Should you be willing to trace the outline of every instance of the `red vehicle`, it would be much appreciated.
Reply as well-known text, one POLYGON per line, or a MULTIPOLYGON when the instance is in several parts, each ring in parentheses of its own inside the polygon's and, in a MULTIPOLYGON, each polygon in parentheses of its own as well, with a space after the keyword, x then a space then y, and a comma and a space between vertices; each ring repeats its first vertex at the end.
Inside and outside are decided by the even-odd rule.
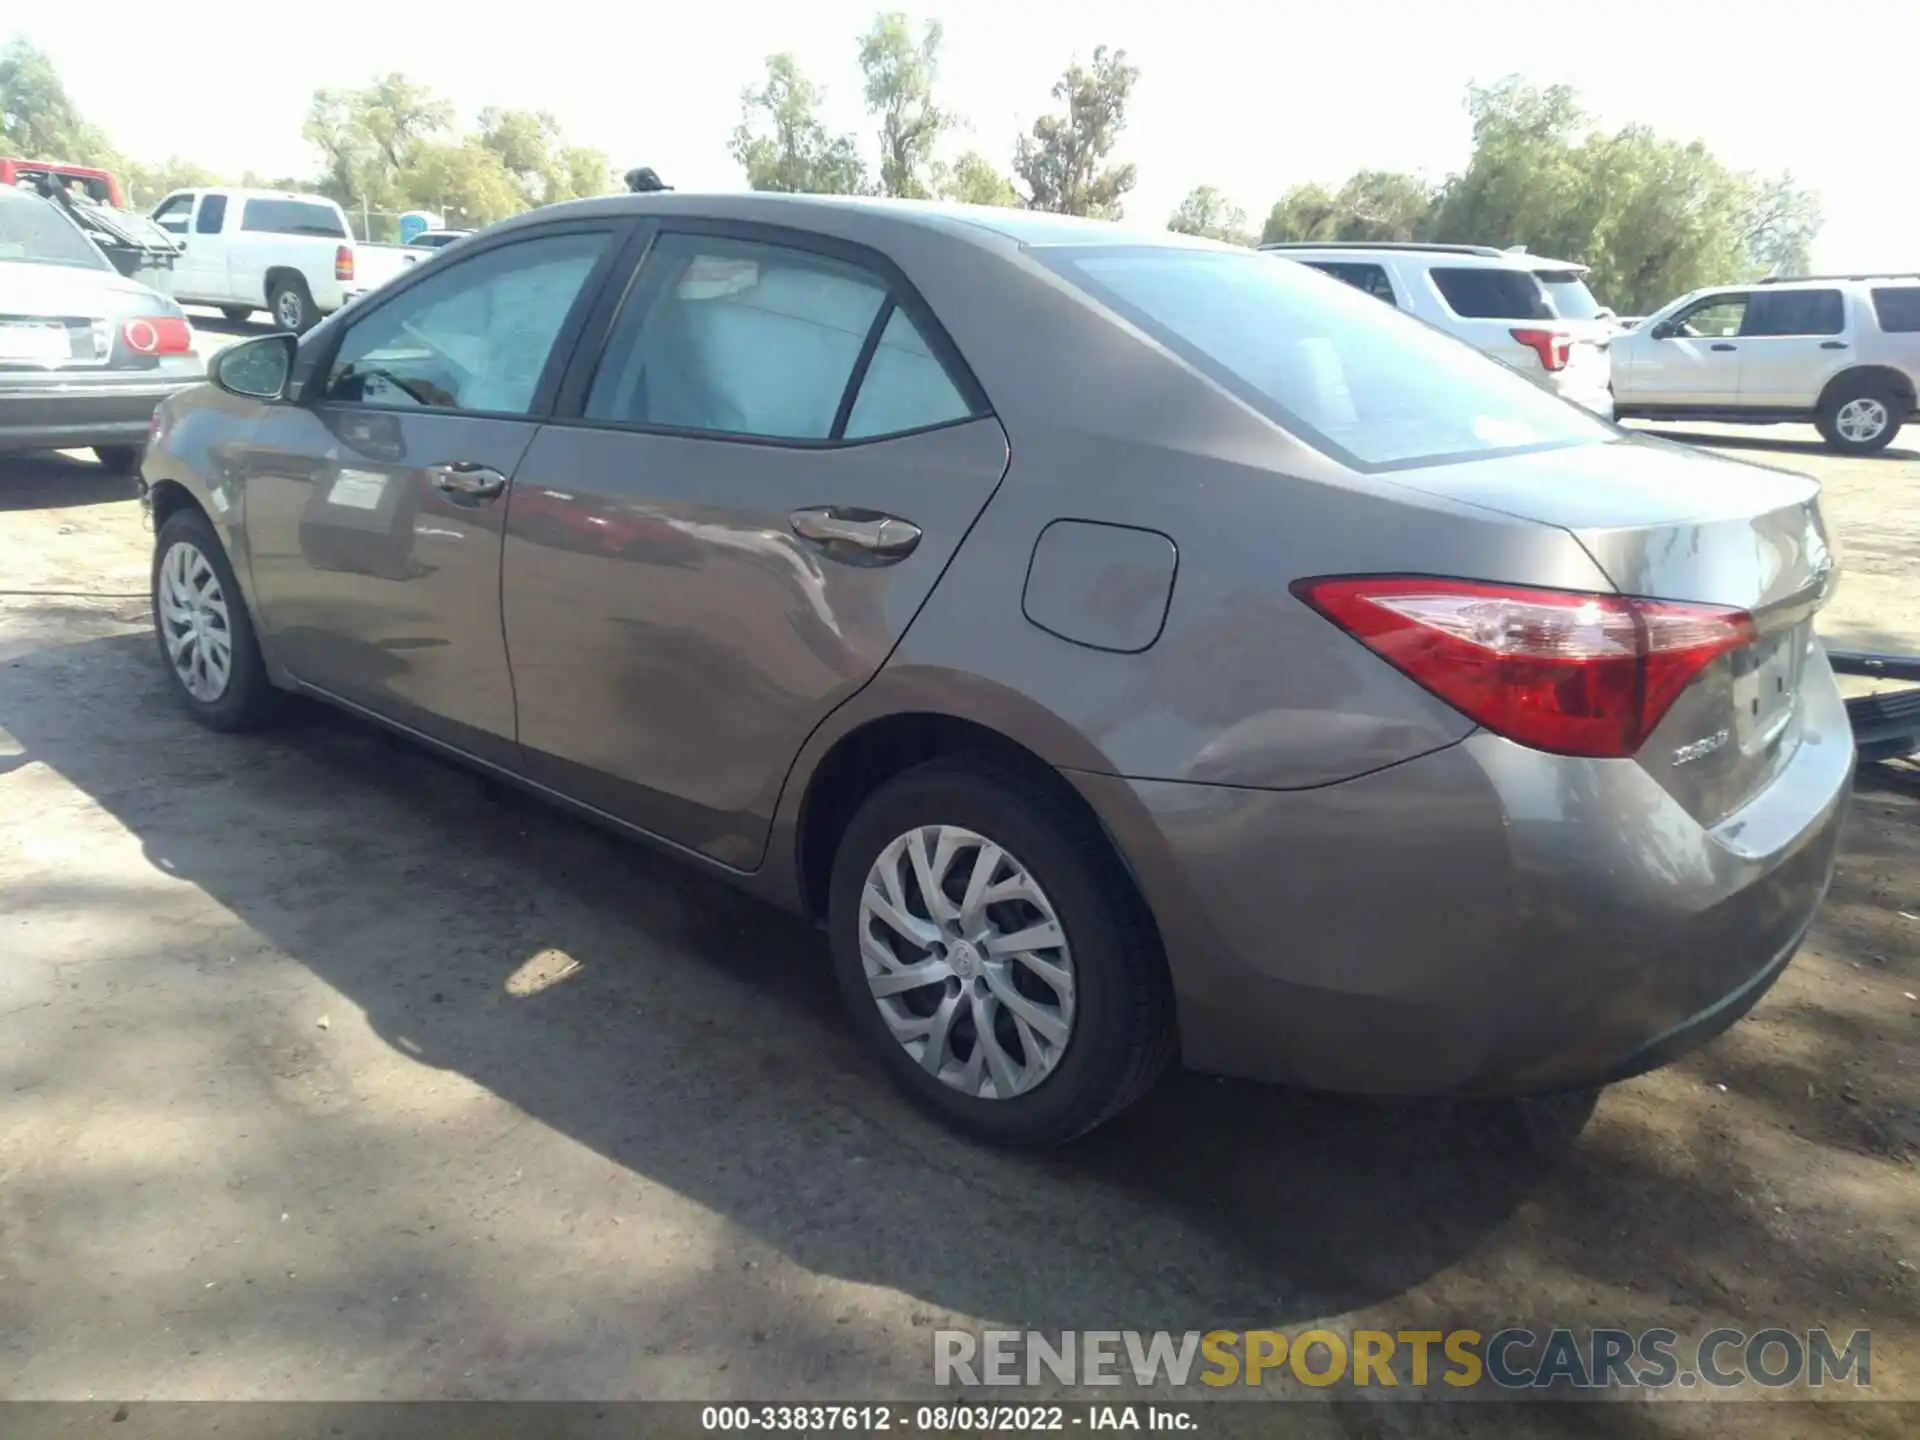
POLYGON ((65 182, 79 182, 88 197, 99 203, 118 209, 125 207, 125 200, 117 177, 105 170, 56 161, 36 161, 13 157, 0 157, 0 185, 11 187, 49 175, 65 182))

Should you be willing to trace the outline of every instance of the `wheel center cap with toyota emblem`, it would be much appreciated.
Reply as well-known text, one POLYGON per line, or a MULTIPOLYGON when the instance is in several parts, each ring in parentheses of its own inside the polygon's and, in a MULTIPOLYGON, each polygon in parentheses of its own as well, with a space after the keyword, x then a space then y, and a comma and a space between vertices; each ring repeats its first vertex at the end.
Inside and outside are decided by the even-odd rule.
POLYGON ((947 958, 955 974, 964 980, 971 980, 980 974, 982 968, 979 953, 971 943, 964 940, 955 940, 949 947, 947 958))

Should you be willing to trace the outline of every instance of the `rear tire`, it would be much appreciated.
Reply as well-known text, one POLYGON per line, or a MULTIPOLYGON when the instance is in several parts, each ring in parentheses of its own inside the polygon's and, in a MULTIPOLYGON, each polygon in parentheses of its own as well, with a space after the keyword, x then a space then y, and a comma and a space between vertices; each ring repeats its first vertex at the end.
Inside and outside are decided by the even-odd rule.
POLYGON ((139 472, 144 459, 145 447, 136 445, 121 445, 117 446, 93 446, 96 458, 101 466, 110 473, 118 475, 133 475, 139 472))
POLYGON ((1172 1059, 1175 1038, 1171 992, 1150 919, 1096 827, 1065 799, 985 757, 959 757, 917 766, 883 785, 856 812, 839 844, 830 885, 829 928, 833 965, 854 1026, 907 1096, 950 1126, 989 1143, 1030 1148, 1062 1145, 1114 1117, 1143 1096, 1172 1059), (929 905, 913 857, 914 836, 920 836, 943 904, 929 905), (896 966, 929 976, 923 984, 878 994, 868 971, 884 983, 896 966), (1037 934, 1051 916, 1062 943, 995 948, 1005 936, 1037 934), (904 912, 916 940, 880 916, 868 896, 904 912), (990 879, 1002 899, 966 904, 990 879), (889 866, 901 903, 889 896, 889 866), (973 871, 983 862, 992 867, 979 881, 973 871), (982 1047, 981 1021, 994 1039, 982 1047))
POLYGON ((1889 446, 1902 427, 1909 408, 1888 383, 1870 377, 1839 382, 1821 404, 1815 424, 1830 447, 1843 453, 1860 455, 1875 453, 1889 446))
POLYGON ((268 303, 276 324, 280 329, 301 335, 313 326, 318 318, 309 288, 304 278, 297 275, 276 280, 269 291, 268 303))
POLYGON ((247 322, 255 311, 253 306, 221 306, 221 312, 227 321, 236 324, 247 322))
POLYGON ((256 727, 273 717, 279 697, 270 684, 246 605, 221 542, 209 521, 195 508, 178 510, 163 523, 156 538, 151 583, 155 630, 162 663, 174 691, 194 719, 211 730, 229 732, 256 727))

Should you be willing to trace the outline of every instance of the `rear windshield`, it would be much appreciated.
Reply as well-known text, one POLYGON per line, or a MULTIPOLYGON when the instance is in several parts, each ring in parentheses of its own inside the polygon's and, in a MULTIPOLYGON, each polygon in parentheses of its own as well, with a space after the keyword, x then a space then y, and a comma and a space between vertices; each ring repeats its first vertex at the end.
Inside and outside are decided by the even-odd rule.
POLYGON ((241 229, 248 231, 347 238, 347 230, 338 213, 329 206, 309 201, 270 199, 251 199, 245 202, 241 229))
POLYGON ((1034 252, 1066 278, 1301 439, 1356 469, 1373 470, 1469 459, 1495 453, 1606 440, 1614 433, 1599 421, 1469 346, 1349 286, 1328 284, 1305 267, 1273 255, 1177 249, 1102 247, 1045 249, 1034 252))
POLYGON ((0 190, 0 259, 90 269, 110 268, 101 252, 47 199, 19 190, 0 190))
POLYGON ((1899 287, 1895 288, 1875 288, 1870 292, 1880 329, 1887 333, 1909 333, 1920 332, 1920 287, 1899 287))
POLYGON ((1562 319, 1587 320, 1597 318, 1601 307, 1577 271, 1537 271, 1533 274, 1545 289, 1554 310, 1562 319))
POLYGON ((1434 267, 1431 272, 1434 283, 1453 312, 1462 318, 1519 319, 1535 320, 1556 318, 1541 285, 1530 272, 1487 267, 1434 267))

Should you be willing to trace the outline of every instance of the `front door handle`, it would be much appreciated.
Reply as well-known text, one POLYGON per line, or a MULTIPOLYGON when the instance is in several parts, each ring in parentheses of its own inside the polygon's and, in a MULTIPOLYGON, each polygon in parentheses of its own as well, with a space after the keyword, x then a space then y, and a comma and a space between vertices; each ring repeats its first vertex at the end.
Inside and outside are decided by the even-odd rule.
POLYGON ((1729 352, 1737 350, 1737 346, 1726 343, 1715 343, 1709 349, 1720 352, 1729 352))
POLYGON ((880 557, 901 558, 912 552, 923 535, 919 527, 903 519, 870 511, 838 507, 814 507, 794 511, 790 517, 791 527, 799 537, 829 546, 848 546, 880 557))
POLYGON ((503 474, 489 467, 472 462, 453 462, 425 467, 436 490, 464 498, 482 500, 495 498, 504 491, 508 480, 503 474))
POLYGON ((1822 343, 1820 347, 1825 350, 1843 350, 1849 348, 1845 341, 1829 340, 1822 343))

